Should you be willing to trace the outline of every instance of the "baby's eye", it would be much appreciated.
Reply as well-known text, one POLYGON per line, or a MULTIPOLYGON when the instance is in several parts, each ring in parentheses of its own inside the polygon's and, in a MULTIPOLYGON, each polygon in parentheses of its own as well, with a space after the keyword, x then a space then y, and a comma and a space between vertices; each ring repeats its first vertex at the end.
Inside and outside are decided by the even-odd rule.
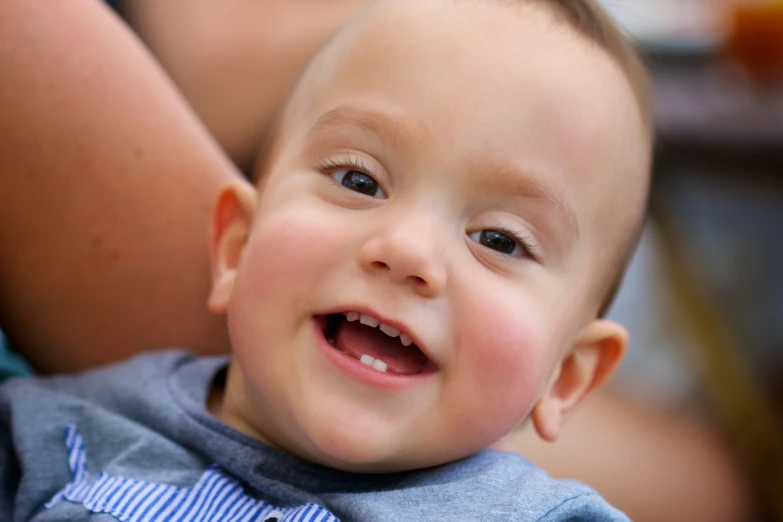
POLYGON ((494 230, 481 230, 468 235, 474 241, 488 248, 509 256, 519 257, 525 255, 525 249, 519 245, 516 240, 501 232, 494 230))
POLYGON ((369 175, 360 171, 348 169, 339 169, 334 171, 330 174, 336 181, 349 189, 375 198, 384 199, 387 197, 375 179, 369 175))

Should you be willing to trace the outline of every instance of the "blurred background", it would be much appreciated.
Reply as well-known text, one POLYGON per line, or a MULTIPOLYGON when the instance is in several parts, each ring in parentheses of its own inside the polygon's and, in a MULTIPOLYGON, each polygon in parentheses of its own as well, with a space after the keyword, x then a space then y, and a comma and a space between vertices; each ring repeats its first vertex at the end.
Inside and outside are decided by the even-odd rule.
POLYGON ((602 0, 604 4, 634 38, 653 73, 658 129, 653 195, 649 222, 641 245, 610 315, 629 326, 633 346, 614 384, 622 393, 655 409, 684 411, 701 416, 716 429, 725 445, 736 455, 746 476, 761 520, 783 520, 783 354, 783 0, 602 0))

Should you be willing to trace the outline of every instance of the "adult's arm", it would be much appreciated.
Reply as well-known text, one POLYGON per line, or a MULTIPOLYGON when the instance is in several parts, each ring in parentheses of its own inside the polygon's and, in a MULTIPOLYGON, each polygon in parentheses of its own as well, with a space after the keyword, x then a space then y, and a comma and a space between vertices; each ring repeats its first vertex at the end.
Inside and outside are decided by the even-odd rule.
POLYGON ((222 148, 237 165, 246 172, 251 172, 256 155, 273 119, 305 65, 332 33, 369 1, 365 0, 333 0, 323 1, 301 0, 123 0, 119 3, 125 20, 151 51, 222 148))
POLYGON ((0 325, 17 349, 40 371, 69 371, 92 366, 144 350, 167 346, 186 346, 202 352, 221 352, 229 348, 224 320, 211 316, 206 307, 209 277, 206 237, 212 203, 222 186, 239 175, 138 40, 102 3, 91 0, 46 1, 38 0, 7 0, 0 2, 0 325))

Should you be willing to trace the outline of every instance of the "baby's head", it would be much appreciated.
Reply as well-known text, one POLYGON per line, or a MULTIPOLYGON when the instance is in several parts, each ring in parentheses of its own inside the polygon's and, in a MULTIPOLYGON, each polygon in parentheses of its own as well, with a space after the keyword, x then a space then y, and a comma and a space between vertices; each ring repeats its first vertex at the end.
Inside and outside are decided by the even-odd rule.
POLYGON ((238 186, 223 192, 216 209, 212 242, 214 282, 210 305, 215 312, 227 312, 234 354, 219 415, 229 425, 295 455, 338 469, 375 472, 420 468, 458 459, 490 446, 529 416, 542 438, 554 439, 571 408, 609 377, 625 350, 626 331, 600 316, 639 233, 648 189, 651 146, 644 73, 612 24, 589 0, 378 0, 351 23, 313 60, 290 98, 264 162, 257 193, 238 186))

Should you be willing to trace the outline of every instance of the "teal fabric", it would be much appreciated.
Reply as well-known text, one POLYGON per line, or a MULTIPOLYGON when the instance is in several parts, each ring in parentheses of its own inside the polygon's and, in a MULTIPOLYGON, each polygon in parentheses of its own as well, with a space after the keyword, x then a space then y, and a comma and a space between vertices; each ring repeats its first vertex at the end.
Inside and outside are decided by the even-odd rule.
POLYGON ((33 374, 32 370, 28 364, 21 357, 10 350, 7 340, 1 330, 0 332, 0 382, 8 378, 18 376, 28 376, 33 374))

